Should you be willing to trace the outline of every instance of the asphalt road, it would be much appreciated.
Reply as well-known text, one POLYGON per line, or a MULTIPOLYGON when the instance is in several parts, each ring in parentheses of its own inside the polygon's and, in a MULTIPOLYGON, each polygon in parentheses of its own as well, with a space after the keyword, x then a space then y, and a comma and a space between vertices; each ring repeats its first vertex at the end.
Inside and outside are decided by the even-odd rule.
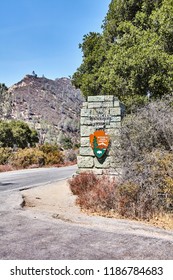
POLYGON ((41 184, 38 177, 46 183, 44 177, 47 181, 52 180, 59 180, 69 176, 74 172, 76 167, 68 167, 68 168, 32 170, 5 173, 0 175, 1 187, 4 191, 1 191, 0 200, 0 259, 7 260, 19 260, 23 259, 34 260, 115 260, 135 260, 137 259, 142 260, 146 259, 155 260, 173 260, 173 231, 164 230, 137 222, 99 217, 84 216, 83 218, 78 217, 75 219, 63 219, 63 217, 51 218, 43 214, 23 208, 19 205, 23 202, 21 192, 17 190, 10 191, 15 188, 25 187, 20 178, 17 184, 17 178, 22 177, 26 186, 30 180, 34 184, 41 184), (53 173, 60 173, 57 176, 53 177, 53 173), (9 187, 9 191, 5 191, 5 187, 9 187))
POLYGON ((77 168, 76 164, 75 166, 62 167, 58 168, 46 168, 30 169, 14 171, 0 173, 0 191, 18 190, 32 187, 55 182, 61 180, 71 177, 73 173, 75 173, 77 169, 77 168))
POLYGON ((130 221, 88 216, 81 219, 71 220, 50 218, 46 215, 36 212, 20 208, 19 206, 20 202, 18 191, 8 192, 1 192, 0 201, 0 259, 7 260, 58 260, 138 260, 173 260, 173 231, 168 231, 136 222, 130 221))

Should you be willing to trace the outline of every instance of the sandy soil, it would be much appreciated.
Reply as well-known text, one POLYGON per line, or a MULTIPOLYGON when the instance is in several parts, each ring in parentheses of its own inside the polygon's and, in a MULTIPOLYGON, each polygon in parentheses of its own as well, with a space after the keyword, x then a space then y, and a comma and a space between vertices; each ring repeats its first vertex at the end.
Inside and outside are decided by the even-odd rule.
POLYGON ((56 183, 30 189, 25 190, 21 192, 25 202, 25 207, 29 207, 33 208, 33 210, 46 213, 50 216, 51 215, 52 217, 64 220, 68 220, 82 217, 86 216, 85 214, 81 212, 80 208, 75 204, 76 196, 74 196, 70 190, 70 189, 66 180, 56 183))
MULTIPOLYGON (((25 207, 32 209, 37 212, 43 213, 47 216, 66 221, 75 222, 80 222, 88 220, 89 217, 87 211, 86 213, 82 212, 75 202, 76 198, 72 193, 70 189, 66 180, 60 182, 38 187, 36 187, 31 189, 25 190, 21 192, 25 202, 25 207)), ((173 216, 167 215, 163 216, 157 217, 156 218, 145 223, 146 224, 166 229, 173 229, 173 216)), ((115 215, 111 218, 121 218, 115 215)), ((95 215, 99 215, 96 212, 95 215)), ((141 223, 144 223, 142 220, 141 223)))

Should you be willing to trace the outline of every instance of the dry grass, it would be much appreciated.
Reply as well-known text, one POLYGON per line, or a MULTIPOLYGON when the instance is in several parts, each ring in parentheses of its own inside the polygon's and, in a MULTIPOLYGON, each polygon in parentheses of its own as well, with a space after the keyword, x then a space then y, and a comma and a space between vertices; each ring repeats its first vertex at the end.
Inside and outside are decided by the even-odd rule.
MULTIPOLYGON (((82 211, 90 215, 98 215, 109 218, 113 218, 126 219, 140 221, 157 226, 162 228, 169 229, 173 229, 173 213, 168 213, 161 211, 154 212, 151 199, 146 196, 148 195, 144 193, 145 201, 139 206, 138 200, 140 190, 132 185, 123 186, 118 184, 115 180, 111 179, 107 176, 103 176, 99 177, 92 173, 88 173, 84 172, 73 178, 68 181, 71 189, 74 195, 77 195, 77 199, 76 202, 80 207, 82 211)), ((154 197, 151 198, 154 200, 154 197)))
POLYGON ((173 229, 173 213, 171 214, 172 213, 168 214, 169 213, 165 214, 161 214, 155 217, 149 221, 149 224, 153 224, 152 225, 160 227, 166 229, 173 229))
POLYGON ((0 172, 4 172, 11 171, 15 170, 14 167, 13 167, 10 165, 6 165, 8 164, 4 165, 0 165, 0 172))
POLYGON ((77 204, 82 208, 91 210, 93 212, 98 211, 105 212, 112 211, 112 209, 116 209, 117 199, 117 184, 115 180, 107 176, 102 176, 100 177, 91 172, 90 173, 84 172, 76 176, 68 181, 70 186, 70 188, 73 194, 78 196, 77 200, 77 204))

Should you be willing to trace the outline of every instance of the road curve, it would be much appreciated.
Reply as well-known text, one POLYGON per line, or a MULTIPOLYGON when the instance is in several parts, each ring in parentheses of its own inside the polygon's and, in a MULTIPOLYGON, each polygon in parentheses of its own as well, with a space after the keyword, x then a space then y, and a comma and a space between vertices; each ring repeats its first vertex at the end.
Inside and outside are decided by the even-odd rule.
MULTIPOLYGON (((15 186, 14 181, 15 176, 18 177, 19 173, 23 176, 27 178, 35 184, 43 184, 37 181, 36 171, 38 171, 40 177, 44 177, 44 173, 48 174, 47 181, 51 179, 55 181, 71 176, 75 171, 75 165, 74 167, 56 169, 52 171, 60 174, 56 177, 52 177, 51 169, 31 170, 25 170, 17 172, 8 172, 13 176, 6 173, 0 174, 1 188, 5 187, 5 183, 10 183, 9 178, 13 180, 13 185, 6 185, 9 189, 13 189, 13 191, 2 191, 0 197, 0 260, 53 260, 139 260, 173 260, 173 231, 164 230, 152 226, 148 226, 141 223, 130 221, 88 216, 83 218, 79 217, 75 219, 66 219, 66 217, 57 213, 50 218, 44 213, 40 214, 34 210, 19 207, 22 201, 22 194, 18 191, 14 191, 15 186)), ((24 188, 23 183, 15 180, 17 189, 24 188)))
POLYGON ((58 181, 63 180, 70 177, 75 173, 77 169, 76 165, 72 166, 71 166, 56 168, 57 167, 49 168, 27 169, 23 170, 4 172, 0 173, 0 191, 18 190, 23 189, 29 188, 46 184, 52 183, 58 181))
POLYGON ((173 231, 168 231, 136 222, 124 220, 119 220, 93 216, 89 216, 82 219, 73 220, 65 219, 57 214, 57 218, 49 218, 45 213, 41 214, 34 210, 26 209, 19 207, 21 200, 21 196, 19 191, 11 191, 9 192, 1 192, 0 199, 0 260, 82 260, 169 260, 173 260, 173 231))

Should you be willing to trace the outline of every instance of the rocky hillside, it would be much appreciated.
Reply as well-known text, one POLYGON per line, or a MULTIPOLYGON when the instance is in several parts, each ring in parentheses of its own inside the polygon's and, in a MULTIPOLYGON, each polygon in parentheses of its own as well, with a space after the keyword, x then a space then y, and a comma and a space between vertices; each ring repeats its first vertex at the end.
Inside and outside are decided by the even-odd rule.
POLYGON ((30 127, 34 128, 39 132, 40 138, 40 143, 48 142, 51 143, 59 142, 63 141, 64 137, 67 137, 71 139, 73 143, 79 142, 79 115, 83 99, 80 90, 76 90, 72 85, 70 79, 66 78, 62 78, 51 80, 44 77, 38 77, 31 75, 27 75, 20 81, 9 88, 7 92, 0 94, 0 119, 15 119, 22 120, 28 123, 30 127))

